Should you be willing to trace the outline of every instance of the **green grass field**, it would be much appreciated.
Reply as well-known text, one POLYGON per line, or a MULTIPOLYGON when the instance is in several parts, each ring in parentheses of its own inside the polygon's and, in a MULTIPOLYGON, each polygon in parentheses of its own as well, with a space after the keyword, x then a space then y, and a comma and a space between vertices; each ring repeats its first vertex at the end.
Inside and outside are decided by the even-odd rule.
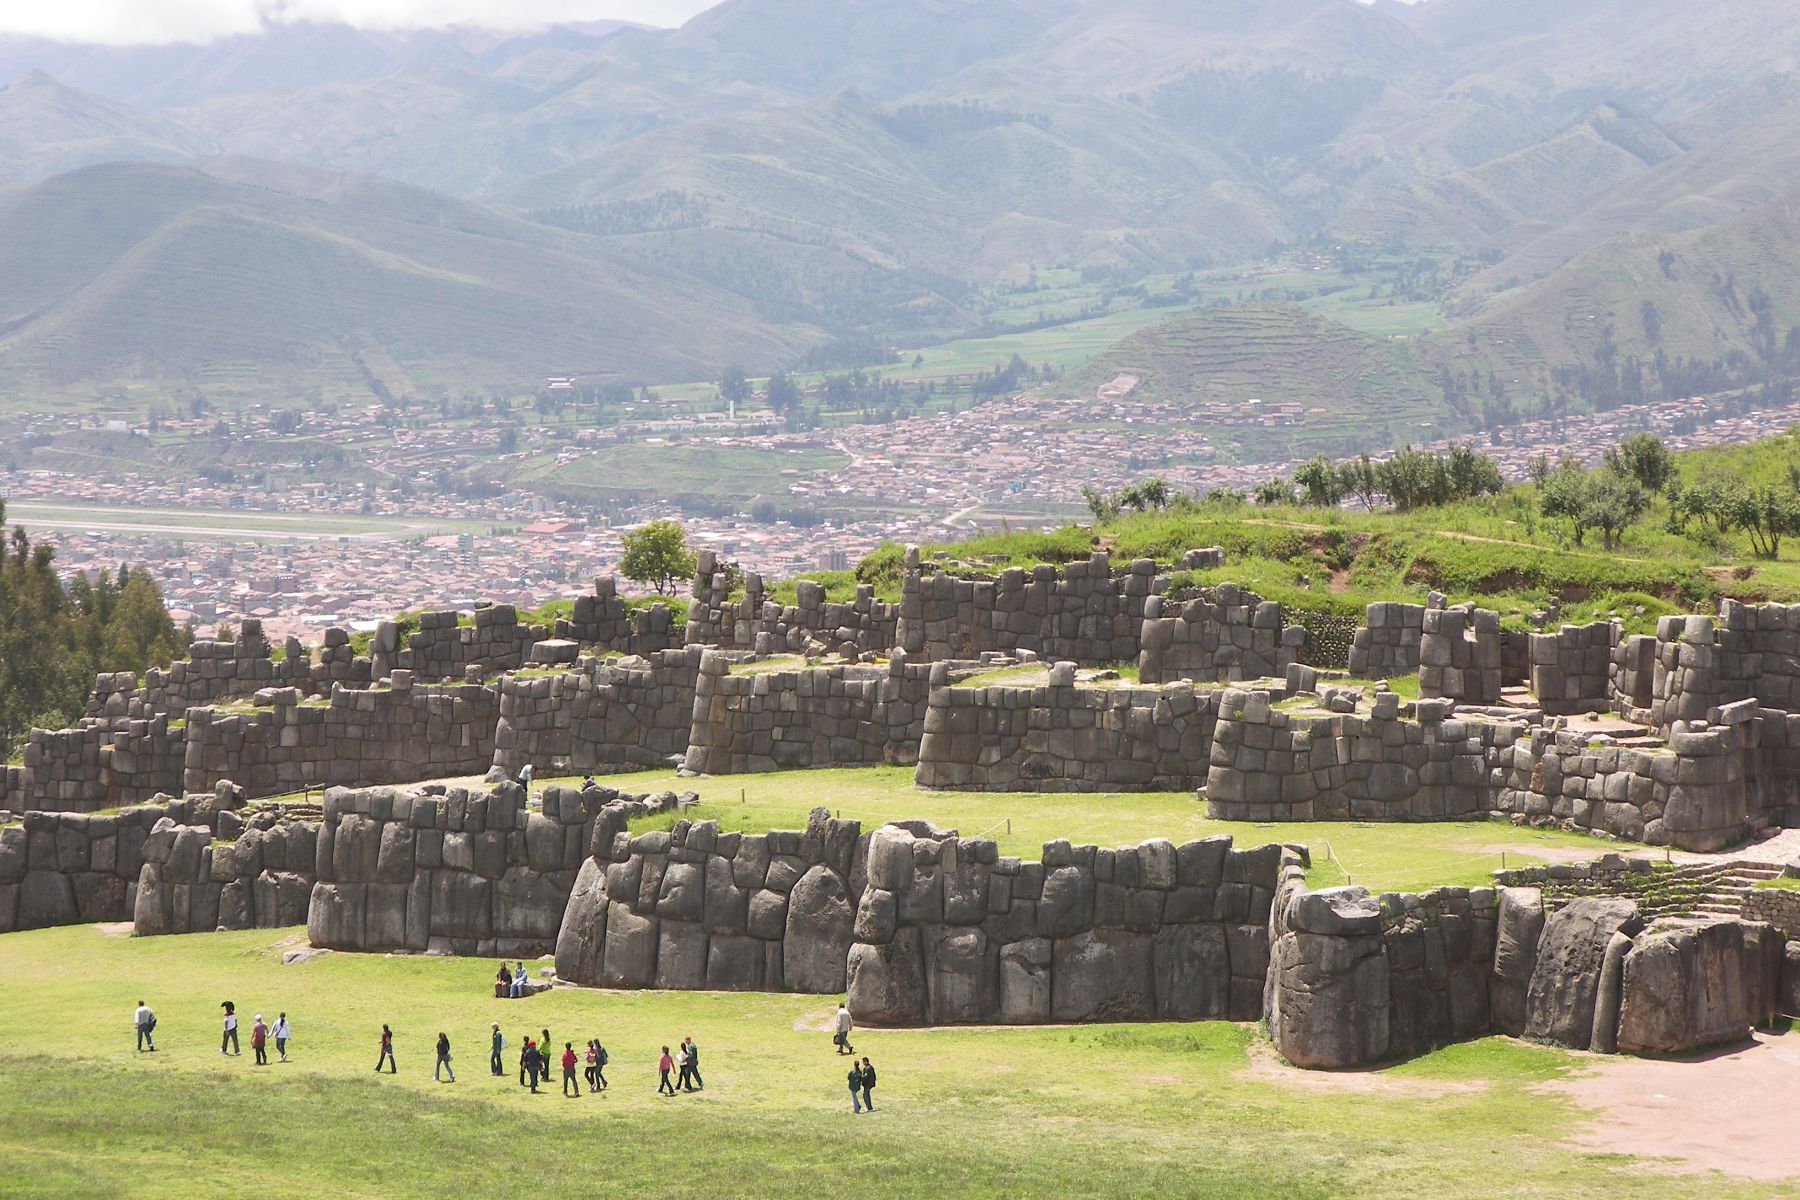
POLYGON ((556 990, 525 1001, 492 1000, 490 960, 334 954, 283 966, 279 951, 302 940, 297 930, 136 939, 82 926, 0 937, 1 994, 0 1195, 12 1197, 400 1197, 487 1193, 796 1197, 849 1194, 889 1197, 1546 1197, 1773 1196, 1778 1190, 1703 1176, 1672 1179, 1618 1155, 1587 1153, 1558 1144, 1582 1114, 1570 1101, 1537 1086, 1583 1069, 1581 1057, 1497 1037, 1382 1070, 1377 1095, 1281 1069, 1256 1028, 1225 1023, 857 1032, 855 1044, 881 1071, 874 1115, 853 1116, 826 1029, 832 997, 556 990), (517 1085, 516 1047, 545 1027, 556 1047, 598 1035, 609 1049, 608 1092, 566 1100, 557 1087, 535 1097, 517 1085), (286 1011, 295 1028, 290 1063, 254 1067, 246 1036, 242 1058, 218 1055, 219 1001, 230 998, 244 1017, 286 1011), (705 1091, 666 1100, 655 1093, 655 1054, 685 1035, 701 1045, 705 1091), (140 997, 159 1012, 156 1055, 135 1053, 129 1015, 140 997), (440 1029, 451 1035, 457 1083, 432 1082, 432 1046, 440 1029), (373 1074, 381 1023, 395 1029, 398 1075, 373 1074), (488 1073, 488 1023, 500 1020, 508 1042, 505 1077, 488 1073))
POLYGON ((111 532, 157 534, 187 538, 259 541, 288 539, 311 540, 345 537, 361 540, 386 540, 443 533, 486 531, 490 526, 474 522, 421 518, 302 513, 282 513, 224 509, 118 507, 65 502, 14 500, 7 502, 7 519, 30 529, 105 530, 111 532))

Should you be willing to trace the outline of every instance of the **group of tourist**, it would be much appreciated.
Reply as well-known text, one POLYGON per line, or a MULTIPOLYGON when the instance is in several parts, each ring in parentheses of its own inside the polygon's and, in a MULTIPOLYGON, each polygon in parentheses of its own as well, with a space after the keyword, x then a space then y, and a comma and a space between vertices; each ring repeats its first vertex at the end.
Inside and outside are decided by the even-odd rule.
MULTIPOLYGON (((567 1041, 558 1056, 546 1027, 537 1038, 525 1036, 519 1057, 519 1084, 536 1094, 540 1084, 550 1083, 552 1058, 560 1060, 564 1097, 579 1097, 583 1090, 575 1072, 585 1062, 583 1074, 589 1093, 603 1092, 610 1086, 604 1074, 610 1055, 598 1037, 588 1039, 580 1053, 567 1041)), ((667 1096, 704 1090, 698 1044, 689 1035, 673 1050, 664 1044, 658 1062, 658 1094, 667 1096)), ((856 1059, 849 1038, 853 1023, 846 1006, 840 1003, 833 1022, 833 1041, 838 1053, 853 1057, 847 1080, 855 1112, 872 1111, 876 1072, 869 1058, 856 1059)), ((268 1064, 266 1044, 273 1039, 281 1062, 288 1062, 287 1046, 293 1032, 286 1013, 280 1012, 272 1026, 256 1013, 250 1034, 257 1066, 268 1064)), ((138 1052, 155 1052, 154 1033, 158 1019, 146 1001, 140 1000, 133 1015, 138 1052)), ((220 1054, 240 1055, 238 1019, 235 1002, 224 1000, 220 1054)), ((434 1081, 455 1083, 451 1046, 447 1032, 437 1033, 434 1081)), ((375 1071, 397 1074, 393 1031, 386 1022, 381 1027, 375 1071)), ((507 1046, 499 1022, 491 1022, 491 1074, 498 1078, 506 1073, 502 1054, 507 1046)), ((520 962, 515 978, 524 978, 524 964, 520 962)))

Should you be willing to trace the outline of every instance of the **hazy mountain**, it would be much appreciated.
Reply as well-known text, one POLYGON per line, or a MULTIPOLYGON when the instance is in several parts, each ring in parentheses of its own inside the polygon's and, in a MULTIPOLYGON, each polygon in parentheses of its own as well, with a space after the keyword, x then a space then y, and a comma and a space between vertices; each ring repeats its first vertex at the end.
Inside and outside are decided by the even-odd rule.
MULTIPOLYGON (((1565 321, 1599 282, 1609 255, 1680 237, 1691 270, 1656 284, 1691 288, 1730 260, 1765 206, 1800 185, 1800 0, 1704 6, 1681 0, 1436 0, 1414 5, 1301 0, 729 0, 674 31, 601 24, 516 33, 462 29, 393 33, 294 23, 204 46, 92 47, 0 37, 0 182, 28 182, 99 161, 166 163, 221 153, 269 162, 152 175, 155 220, 139 231, 118 173, 84 171, 0 196, 29 222, 0 229, 0 251, 59 283, 9 296, 3 371, 86 370, 42 350, 64 335, 115 373, 154 359, 143 289, 188 287, 206 312, 205 273, 279 334, 228 318, 215 329, 170 330, 169 365, 255 354, 261 345, 296 372, 302 346, 345 343, 300 307, 347 288, 356 314, 385 286, 406 300, 368 318, 374 354, 501 375, 565 346, 573 359, 709 373, 729 347, 765 357, 838 335, 930 338, 974 325, 979 290, 1051 265, 1134 275, 1245 261, 1275 246, 1332 238, 1489 260, 1451 299, 1467 322, 1565 321), (82 240, 92 278, 38 259, 32 237, 82 240), (49 194, 108 229, 51 224, 49 194), (471 333, 475 310, 491 302, 501 334, 471 333), (702 330, 653 345, 655 323, 702 330), (637 287, 654 297, 639 313, 623 300, 637 287), (448 300, 430 300, 431 281, 455 281, 448 300), (361 172, 349 191, 315 182, 361 172), (384 192, 365 175, 417 185, 384 192), (334 174, 280 173, 276 161, 334 174), (109 338, 108 319, 139 332, 109 338)), ((1669 345, 1737 344, 1699 298, 1658 300, 1669 345)), ((1588 354, 1586 340, 1531 334, 1547 354, 1588 354)))
POLYGON ((0 197, 0 387, 39 377, 53 382, 151 380, 197 383, 211 371, 244 372, 268 382, 297 379, 327 392, 382 388, 401 396, 423 377, 453 387, 573 370, 645 381, 708 372, 730 358, 773 365, 804 342, 751 318, 744 303, 672 272, 645 273, 595 240, 499 215, 431 193, 366 177, 329 174, 247 160, 221 160, 195 167, 116 165, 86 168, 0 197))

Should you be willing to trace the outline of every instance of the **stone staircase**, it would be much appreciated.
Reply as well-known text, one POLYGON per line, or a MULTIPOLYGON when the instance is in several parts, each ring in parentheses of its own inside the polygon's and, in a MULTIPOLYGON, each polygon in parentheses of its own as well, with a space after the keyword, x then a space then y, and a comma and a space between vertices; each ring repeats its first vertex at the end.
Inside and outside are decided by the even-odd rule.
POLYGON ((1758 882, 1780 876, 1784 872, 1781 864, 1748 860, 1736 860, 1725 862, 1689 864, 1642 874, 1630 874, 1615 879, 1574 881, 1546 884, 1546 903, 1554 907, 1579 896, 1612 896, 1633 899, 1646 922, 1664 918, 1720 916, 1741 916, 1745 900, 1758 882))

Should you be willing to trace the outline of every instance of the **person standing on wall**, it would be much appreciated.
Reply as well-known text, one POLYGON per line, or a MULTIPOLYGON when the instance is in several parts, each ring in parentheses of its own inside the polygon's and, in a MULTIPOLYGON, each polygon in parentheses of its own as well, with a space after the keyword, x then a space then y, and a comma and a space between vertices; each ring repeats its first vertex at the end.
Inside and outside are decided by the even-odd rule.
POLYGON ((384 1061, 388 1064, 390 1074, 397 1073, 397 1066, 395 1062, 393 1048, 393 1035, 389 1026, 383 1023, 379 1046, 379 1055, 375 1070, 379 1074, 384 1061))
POLYGON ((436 1050, 436 1061, 434 1067, 434 1080, 441 1081, 440 1071, 447 1073, 449 1082, 454 1083, 455 1079, 454 1072, 451 1066, 451 1051, 450 1042, 446 1033, 440 1031, 437 1041, 436 1050))
POLYGON ((266 1046, 269 1029, 260 1013, 255 1015, 252 1030, 252 1040, 255 1065, 268 1065, 266 1046))
POLYGON ((565 1047, 561 1057, 561 1063, 563 1070, 563 1094, 566 1098, 571 1095, 580 1098, 581 1089, 576 1076, 576 1067, 578 1058, 572 1047, 572 1042, 565 1042, 565 1047))
POLYGON ((284 1063, 288 1061, 286 1049, 287 1043, 291 1036, 291 1027, 284 1011, 280 1012, 272 1030, 280 1060, 284 1063))
POLYGON ((498 1078, 505 1074, 502 1057, 504 1046, 504 1040, 500 1025, 497 1021, 492 1023, 491 1030, 491 1057, 490 1061, 491 1073, 498 1078))
POLYGON ((238 1020, 233 1002, 225 1001, 220 1005, 224 1010, 223 1027, 220 1054, 241 1054, 238 1039, 238 1020), (229 1044, 230 1050, 226 1048, 229 1044))
POLYGON ((853 1054, 854 1050, 849 1040, 849 1035, 853 1027, 852 1017, 844 1003, 840 1003, 835 1018, 835 1026, 834 1043, 839 1054, 853 1054))
POLYGON ((136 1047, 138 1052, 155 1051, 153 1036, 156 1020, 155 1014, 141 998, 134 1014, 134 1024, 136 1032, 136 1047))

